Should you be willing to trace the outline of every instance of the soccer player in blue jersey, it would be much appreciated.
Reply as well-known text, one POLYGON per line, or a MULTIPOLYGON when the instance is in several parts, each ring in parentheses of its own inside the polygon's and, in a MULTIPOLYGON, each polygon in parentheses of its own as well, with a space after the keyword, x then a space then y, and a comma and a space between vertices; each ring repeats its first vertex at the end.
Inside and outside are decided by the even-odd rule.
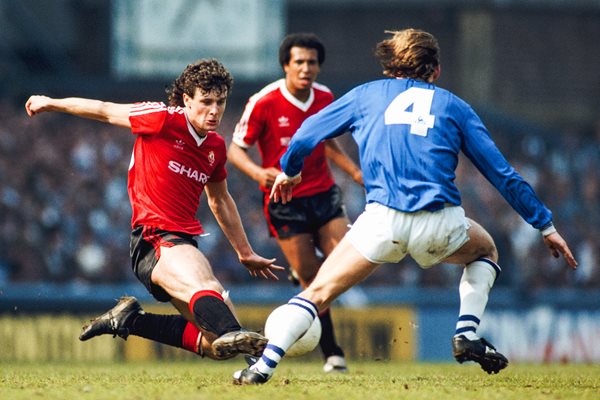
POLYGON ((477 329, 485 309, 490 290, 501 271, 497 263, 498 255, 493 239, 481 225, 465 216, 459 192, 454 183, 459 154, 463 152, 521 216, 537 230, 555 258, 562 254, 571 268, 578 266, 567 244, 554 227, 551 213, 538 198, 531 186, 517 173, 500 152, 480 119, 468 104, 453 94, 432 84, 440 76, 439 47, 436 38, 428 32, 412 29, 390 32, 391 38, 379 42, 375 52, 387 78, 360 85, 303 123, 281 159, 282 174, 277 177, 270 193, 275 201, 288 202, 291 198, 291 189, 299 182, 303 159, 321 141, 350 131, 357 144, 367 197, 366 208, 340 243, 326 260, 310 286, 287 303, 287 311, 275 325, 288 328, 272 335, 262 356, 256 364, 234 374, 234 384, 261 384, 269 379, 288 348, 308 329, 318 312, 349 288, 363 280, 382 263, 396 263, 409 254, 423 269, 442 262, 462 265, 464 269, 459 288, 460 310, 452 345, 453 355, 458 362, 475 361, 488 373, 498 373, 509 361, 486 340, 477 335, 477 329))

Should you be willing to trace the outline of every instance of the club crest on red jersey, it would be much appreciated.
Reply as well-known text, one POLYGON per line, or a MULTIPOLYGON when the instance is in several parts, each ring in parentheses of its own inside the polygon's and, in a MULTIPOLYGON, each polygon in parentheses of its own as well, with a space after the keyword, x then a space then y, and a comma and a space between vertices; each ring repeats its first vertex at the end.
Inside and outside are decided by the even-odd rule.
POLYGON ((211 150, 208 154, 208 159, 210 167, 211 165, 212 167, 215 161, 215 156, 214 151, 211 150))

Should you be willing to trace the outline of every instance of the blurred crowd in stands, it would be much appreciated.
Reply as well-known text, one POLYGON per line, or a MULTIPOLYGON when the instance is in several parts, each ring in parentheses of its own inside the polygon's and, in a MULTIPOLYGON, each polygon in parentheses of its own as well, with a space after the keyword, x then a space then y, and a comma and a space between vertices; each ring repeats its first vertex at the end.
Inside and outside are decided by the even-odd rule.
MULTIPOLYGON (((130 207, 127 195, 127 172, 134 138, 129 131, 100 123, 57 114, 47 114, 30 120, 23 110, 12 104, 0 104, 0 286, 13 282, 127 283, 135 281, 129 262, 130 207)), ((555 224, 570 244, 580 264, 574 273, 567 268, 565 263, 550 256, 537 231, 527 225, 466 159, 460 163, 457 180, 467 214, 482 224, 493 236, 499 249, 502 274, 496 284, 532 290, 541 288, 572 287, 600 288, 600 123, 584 131, 562 132, 546 132, 503 123, 491 123, 484 117, 496 142, 509 160, 532 185, 545 203, 554 213, 555 224)), ((285 262, 274 240, 269 238, 261 210, 261 196, 256 183, 229 166, 229 189, 237 203, 248 235, 256 251, 267 257, 275 256, 283 266, 285 262)), ((393 285, 408 287, 455 287, 461 271, 454 266, 444 265, 425 270, 420 269, 409 258, 398 264, 383 265, 364 285, 393 285)), ((240 264, 203 200, 199 216, 208 235, 199 239, 200 247, 211 261, 219 279, 226 283, 249 283, 252 279, 240 264)), ((343 190, 350 219, 355 219, 364 207, 363 190, 336 170, 337 180, 343 190)), ((229 143, 237 110, 228 110, 220 131, 229 143)), ((341 143, 355 157, 355 148, 348 136, 341 143)), ((282 285, 286 283, 285 274, 281 274, 282 285)))

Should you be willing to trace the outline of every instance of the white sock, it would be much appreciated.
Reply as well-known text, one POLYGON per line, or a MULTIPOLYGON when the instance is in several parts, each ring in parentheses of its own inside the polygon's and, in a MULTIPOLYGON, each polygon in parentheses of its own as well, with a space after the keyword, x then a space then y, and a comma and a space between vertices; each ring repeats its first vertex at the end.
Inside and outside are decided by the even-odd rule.
POLYGON ((270 334, 269 341, 260 359, 250 368, 270 377, 287 350, 294 343, 309 329, 318 313, 317 307, 311 302, 296 296, 289 300, 287 304, 282 306, 283 311, 279 310, 276 315, 275 325, 287 328, 270 334))
POLYGON ((458 320, 456 326, 455 336, 463 335, 470 340, 475 340, 479 339, 476 333, 488 301, 488 296, 497 276, 501 271, 500 267, 489 259, 481 258, 465 266, 459 286, 460 300, 460 308, 458 320))

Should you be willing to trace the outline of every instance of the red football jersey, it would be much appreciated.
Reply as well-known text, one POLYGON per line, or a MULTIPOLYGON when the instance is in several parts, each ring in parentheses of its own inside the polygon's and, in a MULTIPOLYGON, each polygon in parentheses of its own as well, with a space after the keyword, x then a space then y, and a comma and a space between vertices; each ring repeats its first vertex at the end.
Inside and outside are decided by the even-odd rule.
MULTIPOLYGON (((280 158, 286 151, 291 138, 305 119, 319 111, 333 101, 333 96, 329 88, 314 82, 309 99, 305 102, 301 102, 287 90, 284 78, 268 85, 249 99, 242 116, 235 129, 233 136, 233 142, 245 149, 257 143, 262 159, 262 166, 280 168, 279 162, 280 158)), ((334 183, 333 177, 326 158, 324 143, 320 143, 310 155, 306 157, 302 171, 302 182, 293 189, 293 197, 299 197, 308 196, 328 190, 334 183)), ((270 192, 266 187, 260 187, 265 192, 270 192)))
POLYGON ((204 232, 196 216, 201 194, 206 183, 222 181, 228 175, 225 169, 226 155, 226 147, 224 139, 215 132, 210 132, 204 137, 200 137, 188 121, 183 108, 179 107, 167 107, 164 103, 153 102, 135 103, 131 110, 129 118, 132 128, 132 133, 137 135, 128 174, 128 190, 133 211, 132 227, 143 225, 195 235, 204 232))

